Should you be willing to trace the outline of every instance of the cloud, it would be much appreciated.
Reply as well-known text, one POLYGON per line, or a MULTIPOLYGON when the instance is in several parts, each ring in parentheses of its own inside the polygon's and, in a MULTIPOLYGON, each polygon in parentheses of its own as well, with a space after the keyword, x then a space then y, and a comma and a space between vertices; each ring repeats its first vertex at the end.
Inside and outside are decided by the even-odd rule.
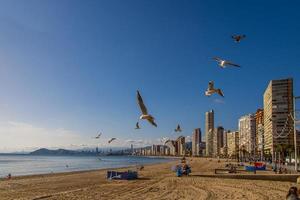
POLYGON ((144 146, 153 144, 154 143, 150 140, 141 140, 143 139, 136 140, 132 139, 128 139, 123 142, 126 144, 133 144, 139 146, 144 146))
POLYGON ((186 136, 185 138, 186 142, 191 142, 192 140, 191 136, 186 136))
POLYGON ((70 146, 73 144, 80 145, 86 138, 82 137, 80 134, 73 131, 62 128, 53 129, 45 128, 22 122, 9 121, 7 122, 0 122, 0 134, 1 138, 0 143, 0 151, 3 152, 18 151, 23 150, 28 151, 36 149, 42 147, 59 147, 70 146))

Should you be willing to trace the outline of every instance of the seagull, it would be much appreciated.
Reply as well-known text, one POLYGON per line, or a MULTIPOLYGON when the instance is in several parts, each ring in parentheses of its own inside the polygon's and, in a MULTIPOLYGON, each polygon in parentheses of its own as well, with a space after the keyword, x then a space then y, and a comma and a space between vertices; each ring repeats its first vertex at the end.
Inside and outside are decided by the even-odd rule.
POLYGON ((102 133, 101 132, 95 137, 93 138, 98 139, 101 137, 102 133))
POLYGON ((157 125, 154 121, 154 117, 152 115, 148 114, 147 109, 143 102, 143 100, 138 90, 137 92, 137 100, 141 110, 142 114, 140 117, 140 119, 145 119, 149 121, 147 122, 150 122, 153 126, 157 127, 157 125))
POLYGON ((116 140, 116 138, 112 138, 107 142, 110 143, 115 140, 116 140))
POLYGON ((182 131, 180 125, 178 124, 175 130, 175 132, 181 132, 182 131))
POLYGON ((137 122, 136 125, 135 129, 140 129, 139 122, 137 122))
POLYGON ((160 139, 161 143, 166 144, 164 143, 170 139, 168 137, 164 137, 160 139))
POLYGON ((240 41, 246 37, 246 35, 233 35, 231 36, 232 38, 233 39, 235 40, 235 42, 239 43, 240 41))
POLYGON ((166 144, 172 140, 169 139, 165 141, 164 144, 166 144))
POLYGON ((218 89, 214 88, 214 82, 212 81, 210 81, 208 85, 208 87, 206 91, 205 90, 205 95, 208 96, 210 96, 214 93, 216 93, 223 97, 224 97, 224 95, 221 89, 218 89))
POLYGON ((230 66, 233 67, 240 67, 242 66, 238 65, 226 60, 224 60, 218 57, 213 57, 214 60, 218 62, 218 64, 221 68, 225 68, 230 66))

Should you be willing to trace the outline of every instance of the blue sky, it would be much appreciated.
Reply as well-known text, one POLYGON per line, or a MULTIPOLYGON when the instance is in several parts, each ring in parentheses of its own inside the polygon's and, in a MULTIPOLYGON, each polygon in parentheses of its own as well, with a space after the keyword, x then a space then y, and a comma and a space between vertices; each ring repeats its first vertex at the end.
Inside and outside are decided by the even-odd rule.
POLYGON ((270 79, 294 77, 294 94, 300 95, 299 65, 300 51, 300 24, 299 1, 252 1, 219 1, 131 0, 84 1, 72 0, 17 0, 0 0, 0 138, 2 150, 17 149, 46 146, 67 146, 71 144, 96 144, 91 138, 100 129, 103 133, 102 145, 106 145, 106 138, 117 137, 120 141, 114 145, 124 146, 127 139, 154 141, 158 138, 179 136, 172 132, 178 122, 182 125, 184 135, 191 135, 193 129, 199 127, 204 131, 204 113, 211 109, 215 109, 216 125, 221 125, 228 129, 237 129, 237 119, 242 115, 254 112, 263 105, 262 95, 270 79), (149 110, 156 118, 158 128, 154 128, 146 122, 141 123, 142 130, 135 131, 134 127, 140 112, 136 103, 136 89, 139 89, 149 110), (208 98, 203 95, 209 80, 215 80, 215 86, 223 89, 225 96, 224 100, 216 96, 208 98), (212 59, 215 55, 242 65, 241 69, 220 69, 212 59), (246 34, 247 38, 239 44, 233 42, 229 36, 237 33, 246 34))

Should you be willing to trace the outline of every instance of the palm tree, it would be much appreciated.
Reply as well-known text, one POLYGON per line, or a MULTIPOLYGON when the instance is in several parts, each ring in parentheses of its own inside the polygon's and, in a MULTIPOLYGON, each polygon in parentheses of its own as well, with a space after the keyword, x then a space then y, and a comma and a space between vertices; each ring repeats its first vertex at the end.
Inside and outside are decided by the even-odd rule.
MULTIPOLYGON (((276 144, 275 147, 275 152, 279 153, 278 158, 279 156, 279 161, 281 157, 282 159, 282 155, 284 151, 284 145, 282 144, 276 144)), ((276 157, 275 160, 277 159, 276 157)))
POLYGON ((284 154, 285 158, 288 157, 289 159, 289 165, 291 163, 292 153, 294 150, 293 145, 289 144, 286 144, 284 147, 284 154))

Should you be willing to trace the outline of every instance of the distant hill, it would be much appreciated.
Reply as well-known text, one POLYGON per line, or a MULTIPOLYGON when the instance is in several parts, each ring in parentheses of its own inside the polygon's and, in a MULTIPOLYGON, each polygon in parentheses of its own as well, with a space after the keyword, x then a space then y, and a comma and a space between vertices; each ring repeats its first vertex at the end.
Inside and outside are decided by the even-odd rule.
POLYGON ((39 149, 30 153, 30 155, 47 155, 60 156, 64 156, 81 155, 96 155, 96 153, 94 152, 77 151, 63 149, 51 150, 44 148, 40 148, 42 149, 39 149))
POLYGON ((91 151, 87 150, 88 151, 80 150, 70 150, 62 149, 52 150, 44 148, 42 148, 35 151, 29 153, 29 155, 33 155, 50 156, 92 156, 103 155, 101 156, 110 155, 130 155, 131 153, 130 149, 120 150, 116 151, 102 152, 91 151))

